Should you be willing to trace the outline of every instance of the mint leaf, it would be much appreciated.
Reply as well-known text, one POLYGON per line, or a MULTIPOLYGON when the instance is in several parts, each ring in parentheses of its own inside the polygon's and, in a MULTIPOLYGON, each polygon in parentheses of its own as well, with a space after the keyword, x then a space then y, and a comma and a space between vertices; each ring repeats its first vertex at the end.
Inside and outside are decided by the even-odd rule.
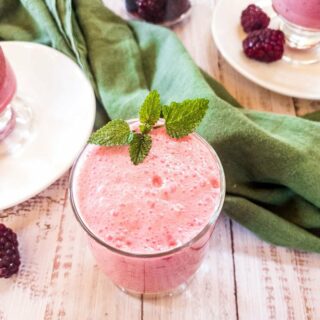
POLYGON ((186 100, 180 103, 173 102, 169 106, 165 106, 162 110, 165 121, 166 130, 169 136, 173 138, 180 138, 186 136, 194 131, 199 124, 203 118, 208 108, 209 101, 206 99, 195 99, 193 100, 186 100))
POLYGON ((142 105, 139 112, 139 119, 142 124, 146 124, 150 126, 153 126, 158 121, 160 117, 161 109, 160 96, 158 92, 154 90, 149 93, 142 105))
POLYGON ((116 146, 125 145, 129 144, 130 140, 132 134, 131 133, 130 128, 127 122, 123 120, 113 120, 108 123, 104 126, 92 134, 89 139, 89 143, 104 146, 116 146))
POLYGON ((132 141, 130 143, 129 151, 131 160, 135 166, 136 165, 137 165, 143 161, 149 153, 150 150, 152 145, 152 139, 150 135, 138 133, 134 133, 132 141))

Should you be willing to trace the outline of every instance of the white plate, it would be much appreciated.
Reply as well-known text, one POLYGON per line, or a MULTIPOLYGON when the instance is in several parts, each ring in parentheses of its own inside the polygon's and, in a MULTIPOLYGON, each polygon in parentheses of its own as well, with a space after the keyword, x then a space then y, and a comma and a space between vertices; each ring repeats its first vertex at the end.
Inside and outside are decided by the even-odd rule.
POLYGON ((91 85, 76 63, 58 51, 42 45, 23 42, 0 42, 3 49, 17 77, 18 89, 17 95, 29 101, 33 114, 33 132, 31 138, 20 151, 12 156, 0 156, 0 210, 13 206, 26 200, 42 191, 64 174, 71 165, 84 146, 92 130, 95 117, 95 97, 91 85))
MULTIPOLYGON (((311 65, 294 65, 282 60, 273 63, 267 64, 248 59, 244 54, 242 50, 242 40, 246 37, 240 25, 240 17, 241 13, 253 0, 220 0, 217 4, 213 15, 212 28, 213 37, 218 49, 227 61, 231 65, 240 73, 247 78, 263 87, 278 93, 294 97, 307 99, 320 100, 320 63, 311 65)), ((260 1, 259 3, 265 4, 270 3, 270 1, 260 1)))

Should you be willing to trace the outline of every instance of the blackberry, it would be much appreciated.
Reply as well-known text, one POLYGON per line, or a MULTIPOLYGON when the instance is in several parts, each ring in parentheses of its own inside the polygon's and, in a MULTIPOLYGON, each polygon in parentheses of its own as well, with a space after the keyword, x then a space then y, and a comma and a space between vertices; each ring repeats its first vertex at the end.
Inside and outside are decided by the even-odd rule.
POLYGON ((269 63, 278 60, 282 58, 284 50, 285 37, 282 31, 270 29, 266 28, 268 29, 259 30, 251 32, 243 42, 243 49, 247 57, 260 61, 269 63))
POLYGON ((167 0, 136 0, 137 8, 137 14, 143 19, 149 22, 158 23, 160 23, 164 21, 166 13, 167 0))
POLYGON ((260 8, 252 4, 251 4, 242 12, 241 17, 241 24, 245 32, 251 32, 253 31, 267 28, 270 22, 270 19, 266 13, 260 8))
POLYGON ((14 274, 18 272, 20 264, 20 257, 18 249, 18 244, 17 235, 13 231, 2 224, 0 224, 0 278, 9 278, 14 274))

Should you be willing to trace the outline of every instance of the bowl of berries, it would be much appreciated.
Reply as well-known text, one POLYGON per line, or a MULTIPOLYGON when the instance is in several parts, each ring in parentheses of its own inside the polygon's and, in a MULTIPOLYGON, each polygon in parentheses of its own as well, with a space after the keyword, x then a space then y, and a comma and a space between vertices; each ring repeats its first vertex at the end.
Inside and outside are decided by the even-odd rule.
POLYGON ((162 24, 168 26, 175 24, 181 21, 187 17, 189 13, 191 8, 191 4, 190 0, 125 0, 125 4, 127 12, 134 18, 141 19, 151 23, 162 24))

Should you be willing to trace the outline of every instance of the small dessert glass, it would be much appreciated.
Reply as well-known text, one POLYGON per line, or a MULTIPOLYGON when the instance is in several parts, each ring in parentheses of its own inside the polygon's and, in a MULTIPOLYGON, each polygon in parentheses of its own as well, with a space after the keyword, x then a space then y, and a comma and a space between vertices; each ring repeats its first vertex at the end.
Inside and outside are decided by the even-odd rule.
POLYGON ((279 18, 279 27, 284 32, 286 39, 286 50, 283 59, 289 62, 299 64, 312 64, 320 61, 320 0, 272 0, 272 5, 279 18))
POLYGON ((26 142, 30 136, 31 132, 31 126, 32 114, 30 108, 16 95, 17 87, 17 81, 13 70, 9 62, 6 58, 1 47, 0 48, 0 126, 0 156, 6 156, 11 155, 20 149, 26 142))
MULTIPOLYGON (((78 207, 74 191, 77 183, 75 177, 82 154, 77 159, 72 169, 70 181, 70 199, 75 216, 88 236, 89 243, 93 254, 101 270, 110 278, 113 283, 123 291, 129 294, 138 295, 144 294, 145 297, 171 295, 181 293, 187 286, 202 263, 209 249, 209 241, 222 208, 225 196, 225 178, 223 168, 217 155, 211 146, 201 137, 197 134, 193 133, 197 140, 208 148, 212 156, 212 160, 218 165, 220 178, 220 189, 219 200, 209 219, 208 223, 204 227, 197 235, 186 243, 167 251, 148 254, 138 254, 121 250, 108 244, 95 233, 86 221, 82 212, 78 207)), ((138 120, 133 120, 128 123, 136 123, 138 120)))
POLYGON ((167 26, 171 26, 183 20, 189 16, 191 7, 191 3, 190 0, 125 0, 126 9, 129 14, 134 17, 140 19, 153 23, 160 24, 167 26))

